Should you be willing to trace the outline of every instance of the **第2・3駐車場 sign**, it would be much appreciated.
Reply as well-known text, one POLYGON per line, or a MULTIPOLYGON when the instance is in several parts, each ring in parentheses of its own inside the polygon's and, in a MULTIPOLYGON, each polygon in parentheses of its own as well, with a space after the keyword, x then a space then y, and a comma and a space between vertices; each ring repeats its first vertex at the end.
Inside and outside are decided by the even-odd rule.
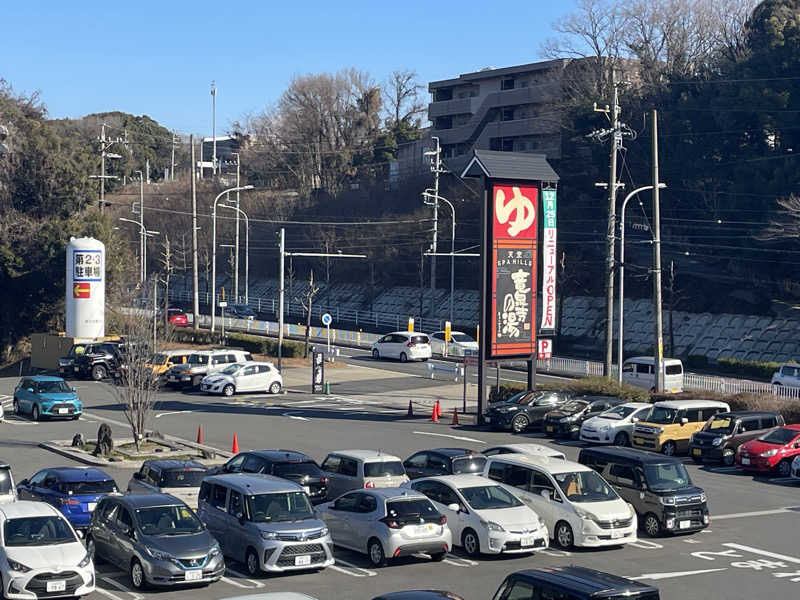
POLYGON ((487 359, 529 356, 536 353, 535 319, 536 315, 537 227, 538 185, 530 185, 494 182, 491 189, 490 223, 489 240, 491 250, 490 281, 490 314, 487 359))

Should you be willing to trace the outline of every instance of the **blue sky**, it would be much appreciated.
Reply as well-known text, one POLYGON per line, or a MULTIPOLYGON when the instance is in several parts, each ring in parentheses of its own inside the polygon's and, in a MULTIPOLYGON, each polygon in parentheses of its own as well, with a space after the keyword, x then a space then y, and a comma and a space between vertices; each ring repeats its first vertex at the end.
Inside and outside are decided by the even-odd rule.
POLYGON ((420 82, 449 78, 487 66, 500 67, 540 60, 540 44, 552 34, 552 21, 574 8, 575 0, 435 1, 374 2, 346 0, 342 2, 241 1, 221 2, 169 0, 128 3, 81 0, 74 2, 5 2, 0 14, 3 24, 0 51, 0 76, 10 82, 17 92, 40 92, 52 118, 75 117, 108 109, 148 115, 178 132, 211 135, 210 81, 217 81, 217 134, 234 121, 272 105, 295 74, 329 72, 352 66, 368 72, 379 82, 396 69, 410 68, 418 72, 420 82))

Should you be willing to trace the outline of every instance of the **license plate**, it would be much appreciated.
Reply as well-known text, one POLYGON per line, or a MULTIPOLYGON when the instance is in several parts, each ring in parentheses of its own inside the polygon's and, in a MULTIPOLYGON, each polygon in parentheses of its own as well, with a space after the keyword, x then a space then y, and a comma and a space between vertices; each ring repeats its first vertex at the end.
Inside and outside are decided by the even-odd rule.
POLYGON ((295 557, 295 566, 307 566, 311 564, 311 555, 301 555, 295 557))
POLYGON ((174 382, 178 380, 176 376, 169 376, 169 381, 174 382))
POLYGON ((546 426, 546 431, 548 432, 552 432, 554 428, 552 427, 554 426, 546 426))
POLYGON ((702 454, 702 450, 698 448, 694 448, 693 451, 693 455, 696 456, 701 456, 702 454))
POLYGON ((304 492, 308 495, 310 495, 311 491, 309 486, 303 486, 303 488, 304 492))
POLYGON ((69 413, 69 409, 67 408, 59 408, 58 410, 58 414, 67 414, 69 413))
POLYGON ((96 507, 97 503, 95 502, 89 502, 91 503, 87 503, 87 510, 90 512, 94 511, 96 507))
POLYGON ((741 460, 741 464, 745 465, 749 465, 751 462, 749 458, 742 458, 741 460))
POLYGON ((433 530, 433 526, 429 524, 425 524, 427 525, 422 525, 414 526, 413 531, 415 535, 425 535, 433 530))
POLYGON ((525 547, 529 547, 535 545, 535 537, 533 536, 526 536, 521 538, 521 546, 525 547))
POLYGON ((487 423, 491 423, 492 421, 492 417, 488 416, 485 416, 485 422, 487 423))
POLYGON ((624 535, 624 533, 620 531, 612 531, 611 534, 611 539, 618 539, 623 537, 624 535))
POLYGON ((687 520, 684 520, 679 522, 679 529, 685 529, 690 528, 691 524, 691 522, 687 520))
POLYGON ((53 581, 48 581, 46 584, 46 590, 48 593, 55 592, 62 592, 66 590, 66 580, 55 580, 53 581))
POLYGON ((77 366, 75 366, 73 367, 75 372, 78 372, 79 371, 79 367, 77 366))
POLYGON ((633 438, 633 442, 636 444, 640 445, 644 445, 644 440, 641 438, 633 438))
POLYGON ((198 570, 193 570, 185 571, 185 581, 197 581, 202 579, 203 574, 201 569, 196 569, 198 570))

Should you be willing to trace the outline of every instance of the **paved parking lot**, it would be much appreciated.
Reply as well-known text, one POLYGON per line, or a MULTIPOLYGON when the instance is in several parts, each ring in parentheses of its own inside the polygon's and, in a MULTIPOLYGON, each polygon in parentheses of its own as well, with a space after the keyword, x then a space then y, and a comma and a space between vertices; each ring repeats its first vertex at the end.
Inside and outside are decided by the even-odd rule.
MULTIPOLYGON (((619 549, 564 552, 550 549, 533 556, 467 558, 457 549, 441 563, 432 563, 424 556, 407 557, 384 569, 371 569, 365 556, 336 549, 337 564, 325 571, 251 579, 243 575, 243 566, 231 563, 223 581, 207 588, 187 588, 137 593, 130 591, 127 575, 106 565, 98 565, 98 591, 91 600, 104 596, 113 600, 141 600, 145 597, 204 600, 268 591, 287 590, 304 592, 321 599, 368 599, 383 592, 414 587, 446 589, 475 600, 490 598, 506 574, 515 570, 539 566, 577 564, 643 580, 661 587, 663 598, 749 599, 767 597, 776 600, 800 598, 800 549, 797 544, 800 491, 795 483, 782 478, 754 478, 731 469, 699 467, 689 461, 687 466, 695 483, 707 491, 712 518, 712 527, 698 534, 640 541, 619 549)), ((440 446, 462 446, 479 450, 484 444, 539 438, 538 433, 517 436, 470 427, 451 427, 449 417, 434 425, 427 414, 406 418, 408 399, 434 398, 442 383, 425 379, 420 366, 361 362, 372 369, 385 367, 385 376, 375 370, 367 377, 357 366, 345 368, 336 377, 342 381, 331 396, 315 396, 302 390, 278 396, 254 395, 227 399, 169 391, 162 393, 151 428, 194 441, 198 426, 202 426, 206 444, 229 451, 234 432, 242 449, 282 447, 305 451, 319 460, 332 448, 378 448, 404 458, 417 450, 440 446)), ((0 458, 10 461, 18 480, 44 467, 71 463, 38 447, 41 441, 71 438, 77 431, 93 437, 101 421, 110 423, 116 437, 127 437, 123 415, 106 383, 76 382, 87 412, 79 422, 33 422, 10 415, 0 426, 0 458)), ((9 413, 15 379, 1 379, 0 398, 9 413)), ((124 488, 132 471, 110 467, 109 471, 124 488)), ((576 457, 581 444, 569 442, 557 444, 571 458, 576 457)))

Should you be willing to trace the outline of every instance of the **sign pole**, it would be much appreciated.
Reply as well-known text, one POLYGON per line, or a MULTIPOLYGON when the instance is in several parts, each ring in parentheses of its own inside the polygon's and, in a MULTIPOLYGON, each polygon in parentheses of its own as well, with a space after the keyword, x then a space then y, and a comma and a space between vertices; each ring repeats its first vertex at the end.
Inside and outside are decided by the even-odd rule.
MULTIPOLYGON (((489 206, 491 182, 488 177, 484 177, 484 195, 481 207, 481 247, 483 255, 481 261, 480 296, 479 319, 479 330, 485 338, 489 333, 486 328, 487 318, 487 288, 491 289, 488 285, 488 265, 487 254, 492 253, 488 242, 487 227, 489 215, 489 206)), ((478 387, 476 423, 484 426, 485 378, 485 364, 487 343, 479 343, 478 370, 478 387)))

